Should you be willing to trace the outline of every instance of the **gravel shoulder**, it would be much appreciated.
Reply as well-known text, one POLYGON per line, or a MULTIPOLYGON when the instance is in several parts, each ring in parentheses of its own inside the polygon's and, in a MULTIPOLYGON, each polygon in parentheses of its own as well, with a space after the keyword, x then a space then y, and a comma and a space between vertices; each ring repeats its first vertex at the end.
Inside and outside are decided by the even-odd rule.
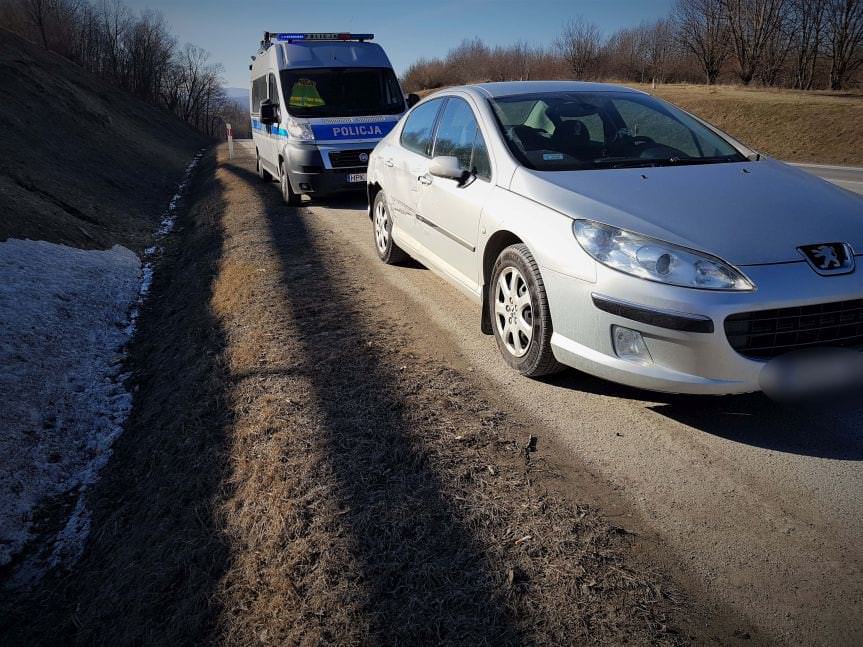
POLYGON ((681 582, 690 576, 695 596, 727 609, 758 628, 773 643, 834 645, 863 643, 863 626, 858 622, 863 605, 863 552, 859 543, 863 520, 863 404, 846 410, 779 407, 759 395, 727 398, 672 397, 624 388, 573 371, 542 381, 526 380, 505 369, 492 338, 479 334, 477 307, 431 272, 419 267, 385 267, 376 259, 362 200, 310 205, 308 217, 364 260, 356 266, 390 288, 393 301, 409 300, 409 310, 446 333, 432 341, 440 354, 456 349, 485 393, 502 394, 506 404, 546 430, 556 452, 585 466, 633 512, 629 522, 666 547, 672 558, 670 566, 682 569, 681 582))

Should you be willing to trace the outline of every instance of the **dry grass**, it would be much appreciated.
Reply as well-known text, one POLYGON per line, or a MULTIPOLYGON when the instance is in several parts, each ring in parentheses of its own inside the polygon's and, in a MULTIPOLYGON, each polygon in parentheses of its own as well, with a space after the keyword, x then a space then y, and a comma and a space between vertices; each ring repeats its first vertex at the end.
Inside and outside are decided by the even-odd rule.
POLYGON ((806 92, 789 90, 771 90, 731 86, 661 85, 654 90, 647 86, 636 86, 684 108, 717 126, 757 150, 784 160, 842 164, 863 166, 863 93, 806 92))
POLYGON ((634 572, 628 564, 626 536, 602 520, 595 510, 549 493, 544 461, 523 448, 531 431, 486 402, 464 373, 442 364, 408 320, 389 317, 388 294, 363 271, 361 258, 342 247, 306 213, 299 218, 279 204, 275 190, 262 193, 247 165, 221 171, 237 202, 229 199, 227 248, 212 302, 229 330, 228 361, 236 381, 231 398, 237 415, 231 452, 231 497, 221 509, 232 547, 232 564, 220 588, 222 636, 230 645, 273 642, 289 644, 488 644, 536 642, 674 643, 679 640, 670 628, 677 599, 656 576, 634 572))
POLYGON ((565 477, 547 460, 542 430, 486 398, 466 368, 440 354, 440 335, 404 303, 393 302, 357 252, 347 249, 308 212, 299 213, 280 205, 275 188, 258 184, 249 161, 222 167, 198 188, 198 204, 180 223, 180 231, 154 289, 155 300, 142 318, 134 360, 138 389, 134 416, 93 496, 94 525, 84 558, 70 573, 57 573, 29 595, 0 601, 0 640, 5 644, 372 644, 676 644, 686 641, 678 629, 696 624, 701 613, 635 554, 633 539, 567 490, 565 477))

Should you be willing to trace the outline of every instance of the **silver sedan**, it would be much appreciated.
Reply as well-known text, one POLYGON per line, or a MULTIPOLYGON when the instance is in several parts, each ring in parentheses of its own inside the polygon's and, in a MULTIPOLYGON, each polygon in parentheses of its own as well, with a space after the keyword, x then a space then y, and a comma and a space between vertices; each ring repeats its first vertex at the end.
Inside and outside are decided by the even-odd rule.
POLYGON ((446 88, 417 104, 371 154, 368 172, 370 214, 378 256, 389 264, 411 255, 481 304, 481 330, 494 334, 505 362, 526 376, 542 376, 569 366, 616 382, 665 392, 726 394, 761 390, 779 358, 825 347, 859 349, 863 343, 863 275, 854 268, 863 247, 863 200, 858 196, 752 150, 694 116, 642 92, 613 85, 571 82, 512 82, 446 88))

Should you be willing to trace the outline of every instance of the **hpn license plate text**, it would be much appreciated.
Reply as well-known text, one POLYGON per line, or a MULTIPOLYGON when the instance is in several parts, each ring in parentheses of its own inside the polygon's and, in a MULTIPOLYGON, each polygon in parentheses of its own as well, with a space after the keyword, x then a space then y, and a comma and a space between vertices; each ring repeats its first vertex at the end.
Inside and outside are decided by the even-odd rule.
POLYGON ((347 177, 348 182, 353 183, 366 182, 367 177, 367 173, 357 173, 353 174, 348 174, 347 177))

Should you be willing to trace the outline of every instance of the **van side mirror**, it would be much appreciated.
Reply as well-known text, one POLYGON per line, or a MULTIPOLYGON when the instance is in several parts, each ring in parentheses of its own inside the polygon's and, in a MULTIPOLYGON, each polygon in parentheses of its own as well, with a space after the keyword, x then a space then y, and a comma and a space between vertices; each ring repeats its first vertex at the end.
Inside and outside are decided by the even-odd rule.
POLYGON ((408 110, 415 105, 420 101, 420 96, 414 93, 410 93, 405 98, 408 110))
POLYGON ((260 106, 260 119, 261 123, 267 125, 279 122, 278 108, 279 109, 278 105, 274 104, 268 99, 262 102, 260 106))
POLYGON ((470 174, 461 168, 457 157, 453 156, 437 156, 432 159, 429 168, 429 174, 433 176, 449 179, 462 183, 468 178, 470 174))

